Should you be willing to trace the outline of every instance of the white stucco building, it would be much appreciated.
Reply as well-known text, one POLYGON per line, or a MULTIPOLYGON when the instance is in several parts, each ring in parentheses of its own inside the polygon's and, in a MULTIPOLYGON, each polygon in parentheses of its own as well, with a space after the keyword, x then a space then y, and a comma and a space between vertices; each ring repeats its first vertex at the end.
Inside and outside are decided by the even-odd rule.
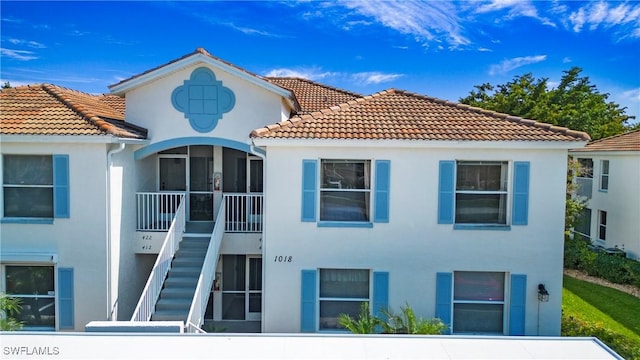
POLYGON ((454 334, 560 335, 566 161, 568 150, 583 146, 589 139, 587 134, 394 89, 364 96, 301 79, 260 77, 200 50, 110 86, 111 95, 95 96, 52 85, 35 85, 3 90, 0 96, 2 157, 1 291, 20 297, 26 306, 21 315, 28 328, 82 331, 89 321, 119 320, 126 321, 183 320, 187 331, 209 326, 235 331, 281 333, 341 331, 336 320, 338 313, 357 315, 362 302, 369 302, 376 313, 409 304, 420 317, 440 317, 454 334), (548 301, 539 302, 539 286, 548 291, 548 301))
POLYGON ((640 130, 635 130, 626 133, 602 139, 588 143, 584 148, 570 150, 569 154, 581 164, 582 172, 576 176, 576 180, 579 185, 578 195, 584 197, 587 201, 581 220, 573 231, 579 235, 606 249, 613 249, 617 248, 623 250, 628 258, 640 260, 640 191, 640 130))

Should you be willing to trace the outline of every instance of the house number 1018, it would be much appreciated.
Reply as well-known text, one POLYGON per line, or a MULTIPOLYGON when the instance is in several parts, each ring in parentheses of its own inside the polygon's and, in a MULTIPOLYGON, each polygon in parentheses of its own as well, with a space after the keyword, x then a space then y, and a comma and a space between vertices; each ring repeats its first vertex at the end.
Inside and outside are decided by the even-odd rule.
POLYGON ((292 262, 293 257, 291 256, 275 256, 274 261, 275 262, 281 262, 279 263, 286 262, 292 262))

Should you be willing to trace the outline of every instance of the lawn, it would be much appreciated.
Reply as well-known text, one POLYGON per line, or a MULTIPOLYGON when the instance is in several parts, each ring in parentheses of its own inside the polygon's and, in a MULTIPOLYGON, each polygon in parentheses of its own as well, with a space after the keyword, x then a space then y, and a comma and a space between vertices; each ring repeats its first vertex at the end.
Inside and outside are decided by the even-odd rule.
POLYGON ((607 328, 618 331, 629 336, 634 336, 640 339, 640 298, 635 297, 615 289, 579 280, 568 276, 564 276, 563 306, 568 313, 576 313, 578 317, 590 319, 593 321, 602 322, 607 328))
POLYGON ((617 290, 565 276, 564 281, 562 309, 563 309, 562 330, 563 336, 594 336, 601 340, 625 359, 634 360, 640 360, 640 299, 617 290))

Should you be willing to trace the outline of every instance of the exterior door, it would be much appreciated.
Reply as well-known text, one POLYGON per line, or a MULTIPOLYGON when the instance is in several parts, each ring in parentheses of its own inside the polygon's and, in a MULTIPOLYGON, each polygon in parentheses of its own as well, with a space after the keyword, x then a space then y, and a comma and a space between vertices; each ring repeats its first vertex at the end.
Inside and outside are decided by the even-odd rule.
POLYGON ((186 201, 186 221, 213 221, 213 146, 187 146, 164 151, 158 154, 159 182, 159 192, 184 192, 186 201))
POLYGON ((210 146, 190 146, 189 151, 189 221, 213 221, 214 214, 213 205, 213 148, 210 146))

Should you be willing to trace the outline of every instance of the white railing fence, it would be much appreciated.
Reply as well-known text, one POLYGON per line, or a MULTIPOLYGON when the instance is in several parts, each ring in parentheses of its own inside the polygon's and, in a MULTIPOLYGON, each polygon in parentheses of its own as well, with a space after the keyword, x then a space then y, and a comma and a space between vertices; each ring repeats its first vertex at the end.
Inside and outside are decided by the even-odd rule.
POLYGON ((225 229, 225 216, 226 212, 225 207, 226 202, 224 201, 217 214, 216 220, 207 251, 196 288, 194 296, 186 322, 186 332, 201 332, 201 325, 203 324, 206 308, 211 291, 212 286, 215 279, 214 276, 220 252, 220 248, 225 229))
POLYGON ((180 192, 136 192, 137 215, 137 230, 142 231, 168 231, 174 218, 179 206, 183 204, 184 200, 184 193, 180 192))
POLYGON ((224 195, 224 206, 226 210, 225 214, 226 218, 225 223, 225 228, 226 232, 262 232, 263 226, 262 220, 264 211, 263 194, 243 193, 230 193, 224 195))
POLYGON ((179 204, 172 220, 163 244, 161 248, 156 261, 134 312, 131 321, 149 321, 154 310, 155 305, 163 285, 165 279, 171 267, 171 263, 181 241, 185 226, 185 206, 184 195, 180 193, 179 204))

